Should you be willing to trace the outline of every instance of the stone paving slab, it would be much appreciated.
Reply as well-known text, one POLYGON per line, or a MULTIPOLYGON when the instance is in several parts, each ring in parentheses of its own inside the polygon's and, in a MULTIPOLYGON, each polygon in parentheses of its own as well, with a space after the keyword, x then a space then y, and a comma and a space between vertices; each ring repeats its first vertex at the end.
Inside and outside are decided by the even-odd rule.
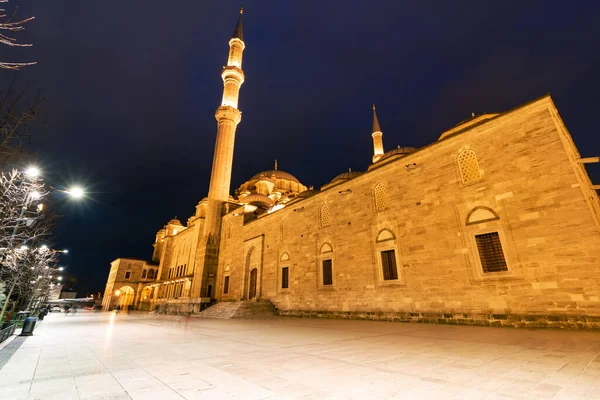
POLYGON ((34 335, 23 341, 0 371, 0 399, 362 399, 600 399, 600 332, 591 332, 475 327, 337 320, 278 318, 263 320, 218 320, 139 314, 90 313, 71 315, 48 315, 34 335))

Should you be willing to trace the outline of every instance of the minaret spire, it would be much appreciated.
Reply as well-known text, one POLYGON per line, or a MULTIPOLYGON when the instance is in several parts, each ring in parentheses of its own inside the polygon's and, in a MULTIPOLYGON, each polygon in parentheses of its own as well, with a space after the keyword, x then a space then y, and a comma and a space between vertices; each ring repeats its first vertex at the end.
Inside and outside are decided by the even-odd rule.
POLYGON ((242 19, 243 11, 243 7, 241 7, 237 24, 233 34, 232 37, 233 38, 239 39, 243 41, 242 19))
POLYGON ((233 36, 229 41, 229 54, 227 64, 223 69, 222 76, 224 87, 221 105, 216 111, 215 116, 218 125, 208 198, 208 206, 204 228, 204 232, 207 242, 217 243, 220 237, 221 219, 223 204, 229 200, 235 135, 237 126, 241 120, 241 113, 238 109, 238 101, 240 88, 245 78, 242 68, 242 58, 245 47, 242 31, 242 9, 240 13, 233 36))
POLYGON ((381 130, 376 111, 375 103, 372 107, 373 109, 373 121, 372 134, 374 150, 374 154, 372 159, 373 163, 377 162, 384 154, 383 143, 382 138, 383 134, 381 130))

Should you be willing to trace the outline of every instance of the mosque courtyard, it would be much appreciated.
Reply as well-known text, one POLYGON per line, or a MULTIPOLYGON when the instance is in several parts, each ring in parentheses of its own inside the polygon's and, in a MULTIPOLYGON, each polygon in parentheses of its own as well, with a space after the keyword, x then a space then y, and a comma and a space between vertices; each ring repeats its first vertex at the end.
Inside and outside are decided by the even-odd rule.
POLYGON ((82 312, 74 315, 51 314, 36 328, 34 336, 15 338, 0 350, 0 399, 364 399, 596 399, 600 397, 600 332, 517 329, 336 320, 281 318, 257 320, 223 320, 138 314, 82 312))

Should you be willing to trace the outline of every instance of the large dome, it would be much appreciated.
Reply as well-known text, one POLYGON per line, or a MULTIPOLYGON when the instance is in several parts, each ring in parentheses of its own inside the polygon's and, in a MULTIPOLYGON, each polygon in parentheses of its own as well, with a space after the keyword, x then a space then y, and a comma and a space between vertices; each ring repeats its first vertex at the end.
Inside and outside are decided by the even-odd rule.
POLYGON ((250 180, 259 179, 262 177, 269 178, 273 176, 274 175, 276 179, 280 179, 293 181, 299 183, 301 182, 295 177, 291 174, 284 171, 278 170, 266 170, 268 171, 263 171, 253 176, 250 180))

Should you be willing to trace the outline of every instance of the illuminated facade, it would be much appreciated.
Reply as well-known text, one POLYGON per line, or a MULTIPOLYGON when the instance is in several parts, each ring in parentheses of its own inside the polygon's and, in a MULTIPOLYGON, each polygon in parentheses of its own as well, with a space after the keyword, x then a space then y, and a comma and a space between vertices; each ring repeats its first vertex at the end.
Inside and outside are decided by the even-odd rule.
MULTIPOLYGON (((475 116, 441 134, 438 141, 422 148, 397 147, 385 152, 382 131, 373 106, 373 162, 365 172, 343 172, 318 190, 307 187, 292 175, 277 168, 254 175, 229 195, 235 133, 242 114, 237 110, 239 90, 243 82, 242 57, 244 49, 241 16, 230 44, 228 63, 223 72, 224 90, 222 102, 216 113, 218 129, 208 198, 201 200, 185 225, 174 219, 157 232, 152 260, 159 276, 135 283, 132 298, 136 309, 194 313, 210 301, 270 300, 283 315, 327 315, 340 317, 502 325, 549 325, 579 327, 600 327, 600 202, 584 166, 590 159, 582 159, 549 95, 504 113, 475 116)), ((105 298, 112 296, 121 283, 109 278, 105 298)), ((114 274, 124 273, 118 265, 113 262, 114 274)))

